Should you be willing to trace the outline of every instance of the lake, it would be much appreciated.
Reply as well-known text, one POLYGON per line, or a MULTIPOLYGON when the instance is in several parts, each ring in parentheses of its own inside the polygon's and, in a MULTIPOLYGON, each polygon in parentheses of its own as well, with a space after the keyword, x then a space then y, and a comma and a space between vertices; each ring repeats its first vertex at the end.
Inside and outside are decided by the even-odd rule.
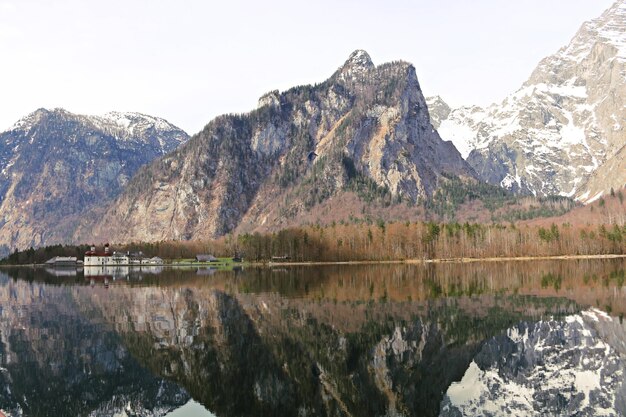
POLYGON ((600 410, 613 416, 626 412, 626 388, 623 383, 626 358, 626 326, 622 322, 626 310, 625 259, 372 265, 280 266, 223 271, 206 268, 162 268, 90 270, 13 268, 0 270, 0 407, 7 416, 385 416, 594 414, 600 410))

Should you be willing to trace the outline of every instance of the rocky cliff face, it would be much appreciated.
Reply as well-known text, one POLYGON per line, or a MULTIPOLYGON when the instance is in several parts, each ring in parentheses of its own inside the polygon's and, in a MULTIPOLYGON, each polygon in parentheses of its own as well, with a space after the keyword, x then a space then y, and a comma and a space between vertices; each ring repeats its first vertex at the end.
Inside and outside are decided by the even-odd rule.
POLYGON ((623 148, 626 143, 626 132, 624 128, 626 113, 626 1, 619 0, 599 18, 583 24, 570 43, 555 54, 542 60, 522 87, 503 101, 485 108, 473 106, 455 109, 442 121, 439 131, 443 138, 452 140, 463 155, 484 180, 517 192, 539 195, 567 195, 586 201, 595 199, 612 188, 621 188, 624 184, 623 168, 616 179, 609 173, 618 167, 623 167, 623 148), (596 171, 601 180, 589 180, 596 171), (604 164, 614 168, 601 169, 604 164))
POLYGON ((577 315, 569 316, 562 321, 549 320, 536 323, 523 323, 509 329, 506 334, 494 338, 487 342, 472 362, 461 381, 450 386, 442 403, 441 416, 516 415, 522 416, 547 415, 624 415, 626 403, 626 387, 624 383, 623 338, 623 329, 610 317, 598 310, 590 310, 577 315))
POLYGON ((49 110, 39 109, 19 121, 10 129, 0 134, 0 245, 4 250, 69 241, 78 219, 92 209, 104 206, 123 189, 139 167, 172 150, 188 138, 184 132, 164 120, 136 113, 109 113, 103 116, 85 116, 73 114, 61 109, 49 110))
POLYGON ((474 174, 450 142, 443 142, 431 124, 426 104, 413 66, 402 61, 375 66, 365 51, 356 51, 329 79, 315 86, 300 86, 281 93, 273 91, 260 98, 258 108, 248 114, 221 116, 212 121, 186 144, 140 171, 107 212, 103 220, 84 230, 119 241, 134 239, 148 240, 205 238, 223 235, 234 230, 252 230, 259 225, 279 224, 282 219, 298 216, 330 197, 349 190, 368 190, 391 194, 395 199, 415 202, 431 195, 445 173, 472 179, 474 174))
POLYGON ((626 187, 626 144, 610 158, 609 158, 602 164, 586 179, 576 197, 585 202, 592 202, 603 196, 609 194, 612 188, 615 192, 626 187))

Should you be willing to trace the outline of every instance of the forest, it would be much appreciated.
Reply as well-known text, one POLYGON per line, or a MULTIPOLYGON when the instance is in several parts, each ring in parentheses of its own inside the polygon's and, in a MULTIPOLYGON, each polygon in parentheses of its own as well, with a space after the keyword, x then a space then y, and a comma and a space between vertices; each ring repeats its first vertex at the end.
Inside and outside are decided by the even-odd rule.
MULTIPOLYGON (((264 263, 278 260, 293 262, 405 261, 438 259, 559 256, 568 255, 626 255, 626 204, 622 190, 616 193, 612 189, 610 194, 589 205, 567 210, 571 203, 566 199, 548 199, 533 207, 554 212, 558 217, 538 217, 528 220, 518 217, 513 221, 483 222, 386 220, 369 216, 324 224, 309 224, 265 232, 231 234, 212 240, 169 241, 120 243, 110 242, 114 251, 140 254, 145 257, 157 256, 165 260, 193 259, 197 254, 210 254, 217 257, 241 257, 247 262, 264 263)), ((54 256, 74 256, 80 259, 93 243, 101 249, 105 242, 85 242, 79 245, 53 245, 20 251, 16 250, 0 261, 0 265, 42 264, 54 256)), ((487 202, 495 207, 508 204, 507 197, 493 192, 491 200, 484 198, 484 192, 480 192, 483 203, 487 202)), ((447 187, 447 194, 466 193, 466 189, 447 187)), ((455 201, 446 196, 445 201, 455 201)), ((442 204, 443 211, 449 208, 442 204)))
MULTIPOLYGON (((210 254, 220 257, 239 256, 250 262, 268 262, 275 256, 293 262, 330 262, 412 260, 468 258, 519 257, 573 255, 626 254, 626 225, 573 226, 567 223, 558 225, 554 223, 548 227, 533 225, 498 224, 414 222, 387 222, 379 220, 354 224, 338 223, 325 226, 316 225, 284 229, 278 232, 229 235, 215 240, 203 241, 180 241, 140 242, 125 244, 112 244, 113 249, 122 252, 141 253, 147 257, 158 256, 164 259, 189 259, 198 254, 210 254)), ((54 256, 76 256, 80 259, 89 246, 54 245, 23 251, 16 251, 0 262, 5 265, 26 264, 40 264, 54 256)))

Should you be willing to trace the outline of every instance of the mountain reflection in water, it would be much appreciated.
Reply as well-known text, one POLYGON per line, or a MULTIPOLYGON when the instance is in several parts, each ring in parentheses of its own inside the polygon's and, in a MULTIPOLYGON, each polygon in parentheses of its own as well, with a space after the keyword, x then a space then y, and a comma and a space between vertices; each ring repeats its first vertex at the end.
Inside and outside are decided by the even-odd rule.
POLYGON ((0 270, 0 407, 12 415, 38 416, 53 415, 112 415, 163 416, 192 399, 218 416, 303 415, 438 415, 447 390, 453 382, 461 381, 477 355, 521 322, 532 323, 552 317, 557 320, 592 306, 601 309, 616 318, 606 343, 621 343, 624 331, 620 321, 626 308, 624 284, 625 260, 610 260, 408 265, 379 265, 261 268, 249 268, 239 271, 176 269, 105 271, 77 271, 75 275, 40 269, 20 268, 0 270))

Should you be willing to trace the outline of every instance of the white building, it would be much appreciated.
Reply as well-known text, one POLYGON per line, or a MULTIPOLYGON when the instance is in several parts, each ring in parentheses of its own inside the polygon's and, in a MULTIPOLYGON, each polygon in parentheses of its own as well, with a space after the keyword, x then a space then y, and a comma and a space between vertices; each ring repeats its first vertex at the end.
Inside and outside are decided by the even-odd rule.
POLYGON ((76 257, 67 257, 57 256, 52 258, 45 262, 46 265, 51 266, 76 266, 78 262, 78 261, 76 257))
POLYGON ((130 265, 130 258, 126 255, 115 252, 111 253, 110 248, 108 243, 104 247, 104 252, 97 252, 95 246, 92 246, 90 251, 86 251, 84 259, 84 266, 109 266, 130 265))

